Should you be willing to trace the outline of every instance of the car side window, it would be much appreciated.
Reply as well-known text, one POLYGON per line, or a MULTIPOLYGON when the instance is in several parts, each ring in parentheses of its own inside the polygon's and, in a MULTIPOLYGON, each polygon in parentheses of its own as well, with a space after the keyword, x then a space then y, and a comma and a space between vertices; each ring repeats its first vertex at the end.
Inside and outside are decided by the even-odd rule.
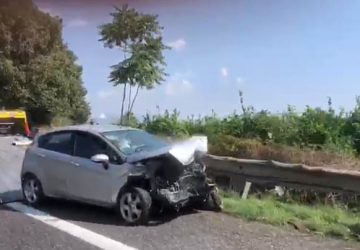
POLYGON ((118 163, 118 157, 114 151, 107 145, 107 143, 99 138, 88 133, 77 133, 75 145, 75 150, 74 155, 78 157, 89 159, 93 156, 97 154, 104 154, 108 155, 111 163, 118 163))
POLYGON ((38 144, 39 148, 41 148, 56 152, 65 154, 72 155, 73 151, 73 134, 70 132, 57 132, 59 133, 54 133, 46 135, 41 136, 39 139, 38 144))

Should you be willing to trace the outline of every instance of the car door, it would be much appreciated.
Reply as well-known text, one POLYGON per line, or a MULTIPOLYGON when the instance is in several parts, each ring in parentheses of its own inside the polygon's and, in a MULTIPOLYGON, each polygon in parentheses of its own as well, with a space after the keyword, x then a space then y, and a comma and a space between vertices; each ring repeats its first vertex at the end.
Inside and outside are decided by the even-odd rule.
POLYGON ((74 134, 69 131, 65 131, 61 132, 56 132, 44 135, 39 138, 38 143, 38 147, 35 153, 37 158, 37 162, 43 171, 44 176, 43 180, 47 194, 51 196, 62 197, 68 197, 68 179, 69 171, 72 167, 72 163, 71 163, 74 146, 74 134))
POLYGON ((100 137, 87 132, 79 132, 76 133, 75 140, 75 144, 73 160, 76 163, 73 167, 73 173, 69 180, 69 192, 78 199, 90 202, 101 203, 111 203, 113 194, 119 186, 119 175, 126 172, 126 167, 120 164, 120 156, 100 137), (103 164, 94 162, 90 158, 97 154, 104 154, 108 155, 110 160, 108 168, 105 168, 103 164))

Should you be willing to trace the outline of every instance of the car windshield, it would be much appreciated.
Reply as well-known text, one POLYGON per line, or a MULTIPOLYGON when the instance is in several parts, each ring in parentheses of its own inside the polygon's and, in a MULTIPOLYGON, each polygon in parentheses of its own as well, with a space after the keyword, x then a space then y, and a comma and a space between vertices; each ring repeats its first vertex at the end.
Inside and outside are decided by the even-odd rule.
POLYGON ((102 134, 116 146, 123 154, 127 155, 131 155, 138 152, 145 151, 151 151, 159 149, 168 146, 166 142, 161 140, 154 136, 144 131, 140 130, 120 130, 116 131, 112 131, 104 132, 102 134))

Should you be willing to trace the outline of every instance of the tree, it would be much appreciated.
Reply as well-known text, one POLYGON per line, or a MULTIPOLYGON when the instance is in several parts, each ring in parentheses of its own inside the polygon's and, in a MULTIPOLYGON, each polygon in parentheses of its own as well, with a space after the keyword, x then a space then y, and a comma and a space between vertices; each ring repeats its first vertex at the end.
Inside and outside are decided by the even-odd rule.
POLYGON ((356 98, 356 105, 354 109, 346 121, 345 125, 343 127, 343 134, 346 136, 350 137, 352 142, 353 147, 360 156, 360 98, 358 95, 356 98))
POLYGON ((120 125, 122 125, 134 128, 138 128, 140 124, 138 120, 134 114, 132 113, 130 114, 126 113, 125 115, 124 113, 125 119, 123 119, 123 123, 120 123, 121 119, 121 117, 119 120, 117 124, 120 125))
POLYGON ((9 108, 23 107, 29 112, 32 119, 35 123, 50 123, 53 117, 58 116, 70 119, 74 122, 79 123, 86 121, 90 113, 89 105, 85 100, 86 91, 81 80, 82 68, 75 63, 77 57, 63 44, 61 31, 62 27, 61 20, 42 12, 29 0, 2 0, 0 8, 0 105, 9 108))
POLYGON ((140 88, 152 89, 157 84, 161 84, 166 74, 164 70, 165 63, 162 51, 169 48, 163 44, 161 33, 163 27, 159 25, 156 15, 150 15, 140 13, 124 4, 121 8, 115 8, 115 12, 111 13, 112 18, 112 22, 99 26, 101 39, 105 47, 114 48, 118 48, 122 50, 124 57, 122 61, 111 67, 110 80, 115 86, 119 85, 123 85, 123 91, 120 121, 123 125, 123 120, 127 91, 128 91, 127 109, 126 114, 131 115, 140 88), (132 88, 136 88, 135 96, 132 96, 132 88))

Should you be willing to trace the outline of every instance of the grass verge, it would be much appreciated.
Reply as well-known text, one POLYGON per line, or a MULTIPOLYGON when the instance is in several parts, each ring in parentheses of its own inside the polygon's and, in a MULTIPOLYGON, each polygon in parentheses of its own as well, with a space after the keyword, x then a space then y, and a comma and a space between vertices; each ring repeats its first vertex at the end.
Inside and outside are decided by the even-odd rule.
POLYGON ((224 211, 229 214, 240 217, 249 221, 258 221, 273 225, 282 226, 291 226, 301 231, 312 232, 327 236, 330 236, 347 240, 351 239, 356 240, 360 240, 360 214, 352 213, 340 208, 321 205, 311 206, 282 202, 273 197, 269 197, 261 199, 253 198, 242 200, 241 197, 234 193, 222 193, 224 204, 224 211))

